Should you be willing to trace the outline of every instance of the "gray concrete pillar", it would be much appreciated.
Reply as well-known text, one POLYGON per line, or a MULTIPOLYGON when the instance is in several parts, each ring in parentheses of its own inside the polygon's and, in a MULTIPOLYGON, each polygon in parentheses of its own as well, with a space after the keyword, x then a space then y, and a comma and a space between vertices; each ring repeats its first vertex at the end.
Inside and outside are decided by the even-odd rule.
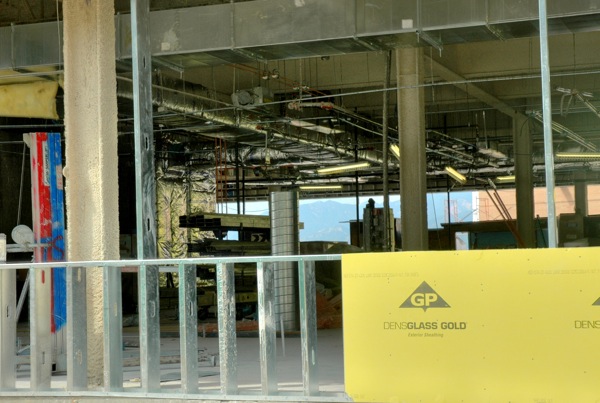
POLYGON ((400 158, 401 227, 402 239, 402 251, 428 250, 427 205, 425 113, 424 100, 424 89, 421 85, 423 81, 423 48, 398 48, 396 52, 397 80, 398 89, 397 94, 398 107, 400 158))
POLYGON ((515 161, 517 220, 517 229, 521 237, 526 248, 532 248, 536 247, 536 239, 534 215, 535 214, 534 205, 533 183, 532 162, 532 141, 529 129, 528 119, 523 116, 516 116, 513 120, 513 137, 515 153, 514 157, 515 161))
MULTIPOLYGON (((64 172, 66 179, 65 193, 68 236, 67 242, 68 260, 74 261, 119 259, 119 252, 117 118, 114 6, 113 1, 93 0, 83 1, 63 0, 64 29, 64 86, 66 161, 64 172)), ((101 385, 103 380, 103 317, 102 268, 88 270, 87 282, 88 342, 88 382, 90 386, 101 385)))
POLYGON ((588 205, 587 188, 586 171, 580 171, 575 173, 574 191, 575 193, 575 212, 576 212, 584 216, 584 217, 588 215, 588 205))

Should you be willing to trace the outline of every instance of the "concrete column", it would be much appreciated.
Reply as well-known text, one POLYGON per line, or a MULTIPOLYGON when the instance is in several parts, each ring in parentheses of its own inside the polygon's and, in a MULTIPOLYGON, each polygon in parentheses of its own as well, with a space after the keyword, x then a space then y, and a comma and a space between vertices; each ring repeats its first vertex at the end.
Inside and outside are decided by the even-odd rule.
POLYGON ((400 153, 400 180, 402 249, 406 251, 428 250, 426 162, 424 91, 423 87, 417 87, 423 82, 423 55, 422 48, 398 48, 396 52, 396 64, 397 68, 399 137, 400 153))
POLYGON ((532 141, 527 118, 523 116, 518 116, 513 119, 513 136, 515 155, 516 196, 517 210, 517 229, 524 243, 525 247, 530 248, 536 247, 536 242, 534 214, 535 214, 534 205, 533 180, 532 167, 532 141))
MULTIPOLYGON (((119 259, 117 122, 114 5, 112 1, 96 0, 79 1, 63 0, 64 28, 64 85, 66 160, 64 172, 66 179, 65 193, 68 230, 67 248, 69 261, 119 259)), ((101 385, 103 380, 103 315, 102 268, 88 270, 87 282, 88 340, 88 382, 90 386, 101 385)))
POLYGON ((580 171, 575 173, 575 181, 574 185, 575 197, 575 212, 577 212, 584 216, 584 217, 588 215, 587 187, 586 175, 585 171, 580 171))

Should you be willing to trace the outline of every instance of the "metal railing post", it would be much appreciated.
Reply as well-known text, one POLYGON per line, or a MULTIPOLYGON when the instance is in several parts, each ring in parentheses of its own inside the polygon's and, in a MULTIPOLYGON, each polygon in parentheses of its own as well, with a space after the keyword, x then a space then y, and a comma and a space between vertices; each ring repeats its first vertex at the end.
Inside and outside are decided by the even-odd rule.
POLYGON ((82 267, 66 267, 67 296, 67 389, 74 391, 87 389, 87 321, 86 284, 86 270, 82 267))
POLYGON ((315 395, 319 393, 319 388, 317 366, 317 333, 316 300, 315 265, 314 261, 308 261, 300 260, 298 263, 299 287, 301 339, 303 391, 305 395, 315 395))
POLYGON ((223 263, 219 262, 217 265, 217 288, 218 310, 219 347, 220 369, 220 376, 221 392, 225 395, 232 395, 236 394, 238 389, 237 380, 237 358, 236 325, 235 286, 234 267, 234 263, 223 263))
POLYGON ((43 268, 30 268, 31 281, 30 284, 30 312, 29 316, 30 326, 30 351, 31 373, 31 389, 35 391, 51 389, 52 353, 51 322, 51 277, 52 269, 45 267, 43 268))
MULTIPOLYGON (((10 390, 15 388, 16 376, 16 319, 15 315, 16 309, 16 273, 13 268, 8 270, 0 270, 0 390, 10 390)), ((6 251, 6 234, 0 234, 0 264, 6 263, 7 252, 6 251)))
POLYGON ((269 263, 257 262, 258 315, 260 350, 261 382, 263 395, 274 395, 278 391, 276 372, 276 330, 277 320, 275 312, 275 303, 274 270, 273 263, 269 263))
POLYGON ((140 354, 141 389, 147 392, 160 390, 160 335, 159 312, 159 295, 158 291, 159 271, 158 266, 148 266, 141 264, 139 270, 139 302, 138 306, 139 314, 140 354))
POLYGON ((88 379, 87 283, 86 270, 101 267, 103 271, 104 393, 126 396, 154 395, 170 398, 174 396, 171 389, 160 389, 160 334, 158 281, 159 265, 179 274, 179 315, 181 374, 181 390, 177 395, 199 395, 199 385, 197 297, 195 266, 199 264, 216 265, 220 379, 220 395, 232 398, 240 396, 236 320, 235 263, 256 264, 258 298, 257 303, 261 389, 262 397, 279 396, 285 401, 299 393, 280 391, 277 377, 277 320, 275 288, 275 270, 278 262, 298 263, 300 325, 303 395, 309 399, 320 394, 317 376, 317 338, 315 260, 340 260, 340 255, 306 256, 166 259, 63 262, 66 271, 67 301, 66 339, 67 371, 65 390, 52 389, 52 372, 53 366, 50 303, 49 297, 52 263, 19 263, 7 265, 2 264, 2 237, 0 236, 0 344, 0 391, 8 396, 24 397, 46 395, 47 391, 62 396, 94 396, 98 393, 88 379), (141 388, 126 388, 124 384, 121 273, 124 267, 139 267, 140 363, 141 388), (30 300, 30 332, 31 386, 25 390, 16 387, 16 365, 26 362, 16 355, 16 284, 14 277, 6 282, 7 276, 16 274, 16 269, 28 269, 31 281, 30 300))
POLYGON ((178 267, 179 281, 179 318, 180 340, 181 370, 181 387, 182 393, 189 394, 197 393, 198 389, 198 327, 197 314, 198 306, 197 301, 196 278, 195 266, 180 263, 178 267))
POLYGON ((122 305, 121 282, 121 268, 106 266, 103 270, 104 316, 104 391, 120 391, 123 387, 123 364, 122 305))

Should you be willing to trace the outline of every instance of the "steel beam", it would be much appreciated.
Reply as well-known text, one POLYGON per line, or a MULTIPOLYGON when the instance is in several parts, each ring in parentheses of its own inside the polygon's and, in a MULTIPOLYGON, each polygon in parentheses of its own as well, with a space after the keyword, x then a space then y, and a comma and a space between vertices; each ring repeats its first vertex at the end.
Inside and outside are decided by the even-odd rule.
POLYGON ((147 259, 156 258, 156 202, 154 156, 154 139, 153 133, 151 61, 148 18, 149 0, 131 0, 131 7, 133 58, 134 128, 135 147, 136 211, 137 253, 138 259, 147 259))
POLYGON ((547 199, 548 219, 547 223, 548 229, 548 246, 551 248, 556 248, 558 243, 558 236, 556 210, 554 194, 555 188, 554 165, 554 156, 552 122, 551 90, 550 83, 550 69, 548 39, 548 28, 546 0, 539 0, 539 4, 540 50, 541 78, 544 132, 544 150, 545 172, 547 199))
MULTIPOLYGON (((134 108, 135 166, 136 219, 137 239, 137 259, 147 259, 156 258, 156 202, 154 158, 154 145, 152 121, 151 53, 149 26, 149 0, 131 0, 131 34, 133 74, 134 108)), ((142 265, 139 272, 140 357, 142 390, 153 391, 160 389, 160 335, 159 320, 158 267, 142 265)))

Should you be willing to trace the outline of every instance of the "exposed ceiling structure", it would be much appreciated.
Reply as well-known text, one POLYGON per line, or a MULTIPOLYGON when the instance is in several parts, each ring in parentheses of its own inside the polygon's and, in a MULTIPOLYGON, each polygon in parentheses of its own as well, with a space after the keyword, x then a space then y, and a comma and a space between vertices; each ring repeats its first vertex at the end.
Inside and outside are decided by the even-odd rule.
MULTIPOLYGON (((308 197, 355 194, 357 187, 362 195, 382 193, 382 165, 387 162, 390 171, 390 192, 398 192, 398 160, 390 151, 387 161, 383 161, 384 97, 389 97, 389 142, 398 143, 395 61, 392 57, 390 90, 384 90, 387 55, 397 47, 416 46, 423 48, 426 136, 429 190, 436 192, 456 185, 443 170, 449 165, 468 177, 463 188, 476 188, 489 179, 514 173, 513 130, 514 116, 522 117, 532 136, 534 184, 544 186, 544 165, 537 1, 417 0, 411 1, 373 0, 336 0, 176 1, 151 1, 153 65, 153 103, 157 160, 166 175, 177 179, 201 169, 221 169, 220 186, 234 190, 244 185, 244 199, 265 198, 269 189, 307 184, 342 184, 341 190, 311 193, 308 197), (329 175, 320 174, 317 169, 356 162, 369 162, 368 168, 329 175)), ((594 151, 599 146, 600 102, 600 0, 548 2, 550 58, 555 151, 594 151)), ((53 0, 0 1, 0 86, 33 81, 61 81, 60 27, 60 2, 53 0)), ((133 143, 130 21, 128 13, 129 1, 116 0, 117 64, 121 152, 128 154, 127 145, 133 143)), ((568 184, 583 172, 589 182, 600 182, 600 165, 593 161, 556 161, 556 184, 568 184)), ((0 117, 0 130, 17 134, 33 130, 61 130, 60 89, 57 120, 0 117)))

